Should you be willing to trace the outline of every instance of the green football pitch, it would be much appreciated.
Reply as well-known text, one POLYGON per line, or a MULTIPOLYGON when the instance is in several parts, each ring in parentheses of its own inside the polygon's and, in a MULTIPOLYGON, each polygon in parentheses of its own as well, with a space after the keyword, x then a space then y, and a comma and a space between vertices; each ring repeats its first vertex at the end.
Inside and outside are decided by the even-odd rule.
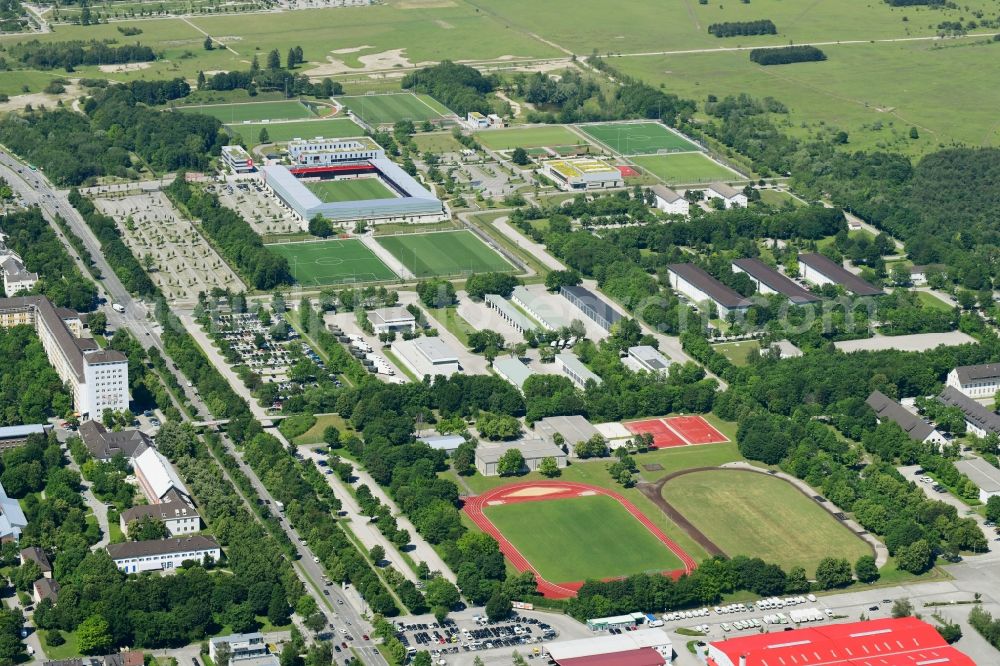
POLYGON ((742 177, 738 173, 712 160, 702 153, 684 153, 680 154, 636 156, 629 158, 633 163, 671 185, 680 184, 694 184, 733 179, 742 177))
POLYGON ((270 142, 286 142, 296 138, 309 139, 317 137, 334 138, 357 137, 364 134, 364 130, 350 119, 346 118, 331 118, 286 122, 258 123, 239 123, 226 125, 227 131, 242 138, 248 146, 258 145, 261 130, 266 128, 270 142))
POLYGON ((624 155, 647 154, 663 151, 680 152, 701 150, 698 146, 684 138, 670 131, 660 123, 649 122, 647 123, 613 123, 579 126, 585 133, 608 146, 617 153, 624 155))
POLYGON ((842 557, 853 563, 861 555, 872 554, 870 547, 866 544, 817 503, 784 480, 764 474, 731 470, 711 470, 688 473, 669 480, 663 487, 663 496, 690 522, 729 555, 745 555, 781 565, 786 571, 795 566, 803 566, 811 577, 819 561, 825 557, 842 557))
POLYGON ((330 180, 311 182, 305 182, 304 185, 322 201, 328 202, 358 201, 393 198, 396 196, 388 187, 377 178, 355 178, 357 179, 330 180))
POLYGON ((409 120, 417 122, 437 120, 452 112, 429 96, 421 94, 407 93, 393 94, 350 96, 337 98, 337 101, 343 104, 365 122, 371 125, 393 124, 402 120, 409 120))
POLYGON ((613 498, 601 495, 484 506, 484 514, 546 580, 554 582, 573 582, 591 579, 603 579, 650 571, 664 571, 682 568, 680 560, 654 535, 613 498))
POLYGON ((312 111, 302 103, 292 100, 206 105, 178 107, 179 111, 213 116, 224 123, 239 123, 247 121, 276 120, 293 120, 313 117, 312 111))
POLYGON ((467 230, 445 232, 436 232, 421 234, 407 234, 379 237, 375 239, 384 247, 418 278, 434 276, 458 275, 496 271, 507 272, 514 270, 511 264, 467 230))
POLYGON ((292 275, 299 284, 311 286, 320 286, 347 283, 391 280, 397 277, 367 246, 357 239, 331 239, 323 241, 273 244, 267 246, 269 250, 288 259, 292 275))
POLYGON ((535 127, 485 130, 477 132, 475 136, 478 141, 488 148, 496 150, 505 150, 520 147, 525 148, 585 144, 583 139, 564 126, 558 125, 535 127))

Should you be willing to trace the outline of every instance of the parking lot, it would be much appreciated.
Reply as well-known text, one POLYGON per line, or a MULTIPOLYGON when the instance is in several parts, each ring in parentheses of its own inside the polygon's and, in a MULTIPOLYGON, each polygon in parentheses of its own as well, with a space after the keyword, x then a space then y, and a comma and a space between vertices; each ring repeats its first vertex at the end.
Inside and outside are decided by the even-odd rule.
POLYGON ((208 292, 215 288, 246 291, 242 281, 206 241, 191 222, 183 218, 161 191, 126 194, 114 194, 109 197, 95 199, 94 203, 99 211, 115 219, 124 241, 148 271, 151 278, 168 299, 189 303, 194 302, 199 292, 208 292))
POLYGON ((556 639, 559 632, 544 620, 515 614, 510 620, 494 623, 481 618, 460 624, 449 617, 442 625, 436 622, 425 622, 409 623, 402 621, 397 622, 398 636, 411 653, 423 650, 429 651, 435 659, 461 654, 493 650, 511 651, 520 648, 519 653, 529 658, 534 658, 542 653, 540 642, 556 639))
POLYGON ((304 231, 304 225, 292 212, 281 204, 278 199, 264 188, 259 179, 229 182, 210 186, 205 189, 216 194, 223 205, 239 213, 259 235, 275 235, 297 233, 304 231))

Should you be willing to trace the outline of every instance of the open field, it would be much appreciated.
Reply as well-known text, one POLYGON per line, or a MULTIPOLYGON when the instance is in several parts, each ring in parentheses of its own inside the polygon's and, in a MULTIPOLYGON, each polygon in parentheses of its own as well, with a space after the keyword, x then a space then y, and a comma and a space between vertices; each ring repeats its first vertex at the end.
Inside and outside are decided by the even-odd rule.
POLYGON ((757 340, 746 340, 738 342, 724 343, 713 345, 714 349, 726 357, 730 362, 739 367, 746 366, 749 354, 753 351, 759 351, 760 345, 757 340))
POLYGON ((619 154, 630 155, 656 153, 660 151, 680 152, 699 151, 699 147, 687 139, 672 132, 660 123, 648 122, 646 123, 611 123, 580 126, 582 131, 606 145, 619 154))
POLYGON ((323 202, 359 201, 392 198, 396 196, 379 178, 356 178, 354 179, 322 180, 317 182, 307 182, 303 184, 323 202))
POLYGON ((736 178, 740 178, 739 174, 715 162, 701 153, 682 153, 667 155, 650 155, 638 156, 629 158, 634 164, 669 184, 696 184, 736 178))
POLYGON ((803 566, 811 577, 822 557, 843 557, 853 563, 859 556, 871 553, 870 548, 821 507, 789 483, 763 474, 732 470, 709 470, 680 475, 666 482, 663 488, 663 497, 731 557, 738 554, 760 557, 766 561, 780 564, 786 571, 793 566, 803 566))
POLYGON ((307 120, 293 122, 257 123, 248 123, 225 125, 228 131, 241 137, 250 146, 258 144, 261 129, 266 129, 269 137, 269 142, 286 142, 296 138, 306 139, 318 137, 336 138, 361 136, 364 132, 357 124, 347 118, 307 120))
POLYGON ((178 107, 179 111, 209 115, 217 118, 224 123, 241 123, 247 121, 276 120, 289 120, 313 117, 313 113, 310 109, 299 101, 285 100, 276 101, 178 107))
POLYGON ((377 242, 383 246, 417 277, 426 277, 440 275, 456 275, 495 271, 510 271, 514 268, 501 256, 468 231, 462 230, 451 232, 442 232, 423 234, 409 234, 377 237, 377 242))
POLYGON ((394 124, 402 120, 417 122, 438 120, 452 112, 428 95, 408 93, 384 95, 365 95, 349 97, 340 97, 336 100, 347 107, 365 122, 374 126, 386 124, 394 124))
POLYGON ((293 277, 302 285, 317 286, 357 282, 391 280, 397 276, 360 241, 355 239, 329 239, 331 240, 297 243, 285 243, 269 245, 271 251, 288 259, 293 277))
POLYGON ((495 150, 503 150, 512 149, 517 147, 530 148, 585 144, 585 140, 569 129, 560 125, 490 130, 479 131, 475 135, 476 139, 485 147, 495 150))

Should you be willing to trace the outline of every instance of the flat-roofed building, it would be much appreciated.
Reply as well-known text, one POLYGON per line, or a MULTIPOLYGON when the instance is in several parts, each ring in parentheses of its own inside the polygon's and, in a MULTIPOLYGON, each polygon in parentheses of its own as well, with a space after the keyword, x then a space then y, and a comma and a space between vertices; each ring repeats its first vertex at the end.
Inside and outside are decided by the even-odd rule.
POLYGON ((631 346, 628 350, 628 358, 641 369, 650 372, 665 375, 669 372, 669 368, 671 361, 655 348, 648 345, 631 346))
POLYGON ((43 435, 49 432, 52 428, 52 424, 27 424, 23 425, 7 426, 0 427, 0 451, 17 447, 24 443, 29 436, 34 434, 43 435))
POLYGON ((752 302, 716 279, 699 267, 693 264, 669 264, 667 268, 671 287, 676 291, 683 294, 698 304, 708 302, 714 304, 720 317, 726 317, 730 312, 747 310, 752 302))
POLYGON ((485 476, 495 476, 499 474, 498 465, 501 458, 510 448, 519 450, 525 462, 525 467, 530 471, 535 471, 544 459, 550 457, 554 459, 558 467, 563 469, 566 465, 567 456, 559 447, 540 439, 525 439, 507 442, 491 443, 481 442, 476 449, 475 462, 478 471, 485 476))
POLYGON ((874 286, 825 256, 817 253, 807 253, 798 255, 799 264, 802 277, 806 281, 818 286, 829 284, 839 285, 852 294, 859 296, 871 296, 882 295, 885 291, 874 286))
POLYGON ((1000 496, 1000 470, 982 458, 976 457, 968 459, 960 460, 954 463, 956 469, 967 476, 979 489, 979 500, 985 504, 991 496, 1000 496))
POLYGON ((495 359, 492 366, 495 373, 502 378, 515 386, 522 391, 524 383, 527 379, 536 373, 523 363, 516 357, 507 356, 495 359))
POLYGON ((386 308, 379 308, 368 313, 368 318, 372 325, 376 335, 384 333, 403 331, 407 331, 411 332, 416 330, 416 317, 404 307, 388 307, 386 308))
POLYGON ((503 320, 518 332, 523 334, 543 327, 531 319, 516 308, 511 302, 499 295, 495 294, 486 294, 484 300, 488 307, 498 313, 503 320))
POLYGON ((948 442, 947 438, 930 424, 878 390, 871 392, 865 403, 872 408, 880 422, 891 421, 895 423, 903 429, 912 440, 919 442, 929 442, 940 446, 948 442))
POLYGON ((549 331, 554 331, 570 325, 571 321, 566 315, 564 310, 560 310, 555 307, 553 302, 547 295, 537 294, 524 285, 519 285, 514 288, 510 300, 519 307, 526 311, 529 315, 540 323, 542 328, 549 331))
POLYGON ((669 214, 688 215, 690 210, 690 204, 684 197, 674 190, 663 185, 654 185, 651 190, 655 198, 655 205, 657 209, 669 214))
POLYGON ((748 203, 747 195, 741 190, 722 182, 714 182, 705 189, 706 198, 718 198, 724 200, 725 208, 742 207, 746 207, 748 203))
POLYGON ((569 352, 561 352, 555 356, 555 363, 560 370, 578 385, 584 388, 588 381, 592 381, 597 384, 601 384, 603 380, 593 372, 575 355, 569 352))
POLYGON ((224 645, 229 649, 229 663, 241 662, 270 655, 264 635, 259 632, 250 632, 252 633, 234 634, 209 638, 209 657, 218 665, 219 649, 224 645))
POLYGON ((588 289, 580 286, 561 286, 560 294, 606 331, 610 331, 614 324, 623 319, 623 315, 602 298, 588 289))
POLYGON ((578 158, 557 159, 545 161, 542 166, 541 172, 553 181, 561 190, 572 191, 614 188, 624 186, 623 176, 618 169, 599 159, 582 157, 578 158))
POLYGON ((392 343, 391 348, 395 356, 418 378, 440 375, 447 377, 461 370, 456 353, 444 341, 437 337, 422 337, 411 340, 400 340, 392 343))
POLYGON ((188 560, 201 563, 206 557, 218 562, 222 554, 221 547, 214 539, 201 535, 194 535, 189 537, 110 544, 105 548, 118 568, 128 574, 175 569, 188 560))
MULTIPOLYGON (((672 662, 673 650, 671 638, 664 630, 657 628, 640 628, 633 631, 627 631, 617 634, 549 643, 544 646, 544 650, 551 660, 560 666, 660 666, 672 662)), ((588 626, 597 626, 590 623, 614 622, 603 626, 619 628, 634 627, 636 622, 629 614, 618 618, 605 618, 588 621, 588 626)))
POLYGON ((426 444, 433 449, 444 451, 449 455, 453 452, 467 440, 462 435, 452 434, 443 435, 439 434, 437 435, 422 436, 417 438, 418 441, 426 444))
POLYGON ((747 274, 753 281, 757 287, 757 291, 763 294, 780 294, 788 298, 790 302, 796 305, 801 305, 821 301, 820 297, 808 291, 775 269, 756 258, 745 258, 732 261, 732 269, 736 272, 747 274))
POLYGON ((222 147, 221 156, 223 164, 229 168, 232 172, 237 174, 253 172, 255 168, 253 158, 242 146, 236 145, 228 145, 222 147))
POLYGON ((363 161, 384 158, 385 154, 383 148, 372 139, 367 136, 346 138, 330 138, 318 137, 310 139, 294 139, 287 144, 287 149, 292 162, 297 165, 316 165, 333 164, 350 161, 363 161))
POLYGON ((958 407, 963 413, 968 431, 979 437, 984 437, 990 433, 1000 434, 1000 416, 958 390, 951 386, 946 386, 942 393, 937 397, 938 401, 947 406, 958 407))
POLYGON ((571 448, 577 443, 587 441, 595 436, 600 436, 599 431, 584 417, 580 415, 573 415, 569 416, 556 416, 543 418, 534 424, 534 432, 546 442, 556 444, 556 434, 561 436, 564 442, 571 448))
POLYGON ((992 363, 957 367, 948 373, 945 384, 954 388, 972 398, 993 398, 995 394, 1000 388, 1000 363, 992 363))

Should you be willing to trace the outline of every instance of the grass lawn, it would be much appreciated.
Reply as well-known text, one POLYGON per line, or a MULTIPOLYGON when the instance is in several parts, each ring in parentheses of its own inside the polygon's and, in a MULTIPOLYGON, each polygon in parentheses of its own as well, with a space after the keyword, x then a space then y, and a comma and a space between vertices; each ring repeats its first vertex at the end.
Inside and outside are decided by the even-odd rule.
POLYGON ((368 248, 361 241, 354 239, 331 239, 329 240, 300 243, 283 243, 266 246, 275 254, 286 257, 290 265, 292 275, 300 284, 314 286, 358 282, 391 280, 396 278, 395 274, 368 248))
POLYGON ((413 136, 413 141, 421 153, 428 152, 437 154, 447 152, 459 152, 464 150, 464 146, 455 139, 450 132, 436 132, 432 133, 419 133, 413 136))
POLYGON ((226 125, 226 130, 235 135, 243 138, 247 145, 251 147, 260 143, 259 136, 262 129, 266 129, 270 142, 286 142, 296 138, 308 139, 318 137, 334 138, 355 137, 365 134, 362 128, 348 118, 334 118, 286 122, 264 123, 243 123, 226 125))
POLYGON ((807 205, 800 200, 796 198, 786 191, 770 189, 760 189, 761 202, 775 206, 782 206, 789 203, 796 207, 801 207, 807 205))
POLYGON ((604 496, 585 497, 517 503, 485 507, 484 513, 546 579, 555 582, 569 582, 613 577, 648 571, 672 570, 681 567, 681 562, 655 536, 635 519, 614 499, 604 496))
POLYGON ((444 308, 425 308, 430 317, 458 338, 464 345, 468 346, 468 338, 470 334, 476 332, 476 329, 470 325, 467 321, 458 314, 456 307, 448 307, 444 308))
POLYGON ((395 198, 395 194, 377 177, 324 180, 316 182, 307 182, 303 184, 323 202, 338 202, 371 200, 395 198))
POLYGON ((918 300, 924 307, 945 311, 949 311, 953 309, 952 307, 933 294, 925 291, 914 290, 918 300))
POLYGON ((271 101, 177 107, 179 111, 213 116, 224 123, 241 123, 245 121, 280 120, 292 120, 312 117, 313 113, 308 107, 296 100, 271 101))
POLYGON ((79 656, 78 638, 75 632, 61 632, 65 640, 64 644, 57 646, 51 646, 46 639, 46 631, 39 631, 38 633, 44 651, 49 660, 64 660, 79 656))
POLYGON ((606 145, 619 154, 629 155, 655 153, 661 150, 674 152, 689 151, 700 151, 699 147, 687 139, 672 132, 660 123, 649 122, 645 123, 612 123, 580 126, 581 130, 606 145))
POLYGON ((420 278, 441 275, 456 275, 495 271, 507 272, 513 270, 512 266, 499 254, 487 246, 477 237, 467 230, 459 231, 377 237, 376 241, 384 247, 415 275, 420 278))
POLYGON ((577 145, 587 143, 584 139, 566 127, 560 125, 542 126, 505 129, 486 130, 475 133, 476 139, 485 147, 495 150, 506 150, 519 147, 526 148, 533 148, 549 146, 577 145))
POLYGON ((759 351, 760 347, 758 340, 749 340, 737 342, 716 344, 712 347, 717 351, 722 354, 736 366, 742 367, 747 365, 747 359, 751 351, 755 350, 759 351))
POLYGON ((372 125, 394 124, 402 120, 410 120, 416 122, 437 120, 452 112, 428 95, 408 93, 369 95, 339 97, 335 99, 348 108, 365 122, 372 125))
POLYGON ((760 557, 766 561, 780 564, 786 571, 793 566, 803 566, 811 577, 817 564, 824 556, 843 557, 852 563, 861 555, 872 553, 867 545, 843 526, 825 510, 786 481, 760 474, 728 470, 714 470, 687 474, 668 481, 663 490, 663 496, 729 555, 741 554, 760 557))
POLYGON ((323 432, 325 428, 332 425, 342 432, 344 432, 352 429, 339 414, 324 414, 322 415, 316 415, 316 422, 309 430, 294 438, 293 443, 297 445, 306 445, 323 443, 323 432))
MULTIPOLYGON (((743 460, 734 441, 724 443, 708 445, 673 447, 661 449, 642 454, 637 457, 640 477, 648 481, 655 481, 672 472, 699 467, 714 467, 730 462, 743 460), (646 471, 643 465, 660 464, 663 470, 646 471)), ((701 415, 707 420, 707 415, 701 415)), ((731 437, 730 433, 723 433, 731 437)), ((717 429, 718 424, 713 423, 717 429)))
POLYGON ((736 178, 740 178, 739 174, 724 166, 712 160, 702 153, 682 153, 669 155, 647 155, 628 158, 636 165, 669 184, 696 184, 736 178))

